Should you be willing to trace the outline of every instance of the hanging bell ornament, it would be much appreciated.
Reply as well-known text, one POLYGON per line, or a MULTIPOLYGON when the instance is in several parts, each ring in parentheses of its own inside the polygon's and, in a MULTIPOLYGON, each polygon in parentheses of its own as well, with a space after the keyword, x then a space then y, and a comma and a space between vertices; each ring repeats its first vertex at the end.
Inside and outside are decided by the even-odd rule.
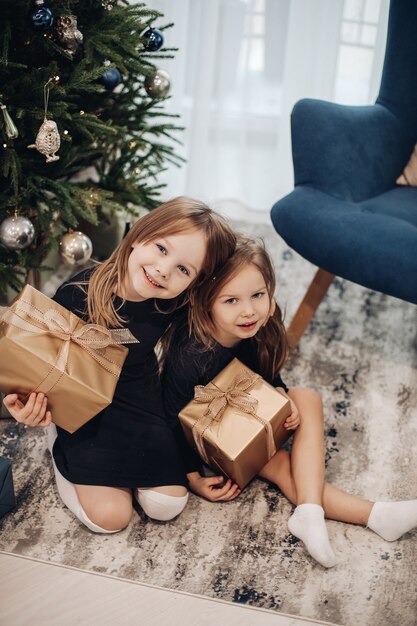
POLYGON ((83 35, 77 25, 77 17, 74 15, 62 15, 64 16, 57 17, 55 30, 59 41, 71 55, 74 55, 83 41, 83 35))
POLYGON ((93 250, 92 241, 81 231, 67 232, 62 238, 59 245, 59 252, 65 263, 72 266, 81 265, 87 262, 91 256, 93 250))
POLYGON ((47 120, 45 117, 44 121, 39 130, 34 144, 28 145, 28 148, 35 148, 46 157, 46 162, 48 163, 56 161, 60 158, 56 153, 60 147, 60 137, 56 122, 52 120, 47 120))
POLYGON ((3 115, 6 135, 9 139, 17 139, 19 134, 17 129, 14 123, 7 110, 6 105, 2 104, 0 106, 3 115))
POLYGON ((142 35, 142 39, 144 43, 145 50, 153 52, 158 51, 162 46, 164 42, 164 38, 162 32, 155 28, 150 28, 142 35))
POLYGON ((15 216, 6 218, 0 225, 0 241, 5 247, 11 250, 21 250, 27 248, 33 241, 35 233, 34 227, 31 221, 27 218, 22 216, 17 215, 15 216))
POLYGON ((170 88, 170 79, 169 74, 165 71, 160 69, 156 69, 150 76, 145 79, 144 86, 146 91, 149 96, 156 99, 165 97, 168 95, 170 88))
POLYGON ((116 0, 102 0, 102 4, 101 2, 103 8, 108 11, 112 10, 113 8, 116 4, 116 0))
POLYGON ((30 17, 33 29, 39 32, 45 32, 51 29, 53 25, 54 19, 52 12, 49 8, 44 6, 44 0, 35 0, 35 2, 37 9, 32 13, 30 17))

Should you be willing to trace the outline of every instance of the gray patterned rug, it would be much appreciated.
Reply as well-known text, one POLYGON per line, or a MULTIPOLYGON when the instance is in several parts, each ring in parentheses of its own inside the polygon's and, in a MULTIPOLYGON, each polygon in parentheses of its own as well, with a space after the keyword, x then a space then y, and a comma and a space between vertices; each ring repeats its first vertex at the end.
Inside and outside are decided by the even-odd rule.
MULTIPOLYGON (((306 555, 301 545, 288 532, 286 523, 292 508, 275 487, 255 479, 234 503, 212 504, 193 496, 181 517, 170 523, 154 523, 136 511, 129 527, 118 535, 96 536, 80 525, 60 502, 54 486, 44 432, 16 425, 12 420, 0 420, 0 453, 12 460, 18 508, 0 521, 0 550, 185 591, 350 626, 416 625, 417 531, 412 532, 396 543, 387 543, 364 528, 329 521, 329 537, 342 562, 332 570, 324 570, 306 555)), ((323 394, 326 411, 327 479, 341 487, 371 499, 407 499, 417 497, 417 307, 337 279, 285 370, 287 384, 314 387, 323 394)), ((274 258, 279 284, 278 298, 290 318, 315 269, 286 247, 270 227, 252 224, 244 230, 263 236, 274 258)))

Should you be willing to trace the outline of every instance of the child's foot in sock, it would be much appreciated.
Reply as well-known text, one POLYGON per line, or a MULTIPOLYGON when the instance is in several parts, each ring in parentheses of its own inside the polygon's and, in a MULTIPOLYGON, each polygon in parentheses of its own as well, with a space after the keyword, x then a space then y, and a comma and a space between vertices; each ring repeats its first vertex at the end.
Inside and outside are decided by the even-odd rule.
POLYGON ((320 505, 307 503, 297 506, 293 514, 288 521, 288 527, 291 533, 302 541, 310 555, 323 566, 327 568, 333 567, 338 562, 330 544, 324 517, 324 513, 323 509, 320 505))
POLYGON ((417 526, 417 500, 412 500, 408 501, 388 502, 376 502, 373 507, 369 517, 367 526, 387 541, 394 541, 417 526))

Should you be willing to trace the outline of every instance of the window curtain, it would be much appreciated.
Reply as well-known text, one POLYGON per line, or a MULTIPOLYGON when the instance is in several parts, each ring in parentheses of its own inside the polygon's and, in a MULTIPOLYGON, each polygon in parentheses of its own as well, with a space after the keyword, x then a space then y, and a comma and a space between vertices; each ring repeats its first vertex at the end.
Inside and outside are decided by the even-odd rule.
POLYGON ((158 66, 169 73, 171 81, 171 97, 164 105, 169 112, 179 113, 185 130, 180 137, 183 143, 177 151, 187 160, 183 168, 170 167, 160 180, 167 184, 166 197, 183 194, 197 197, 219 207, 230 216, 256 221, 268 221, 270 208, 275 201, 293 189, 290 129, 290 113, 295 102, 300 98, 309 97, 359 105, 373 102, 377 94, 384 55, 388 0, 151 0, 146 4, 165 13, 161 25, 171 22, 175 25, 165 31, 165 46, 178 48, 174 59, 158 61, 158 66))

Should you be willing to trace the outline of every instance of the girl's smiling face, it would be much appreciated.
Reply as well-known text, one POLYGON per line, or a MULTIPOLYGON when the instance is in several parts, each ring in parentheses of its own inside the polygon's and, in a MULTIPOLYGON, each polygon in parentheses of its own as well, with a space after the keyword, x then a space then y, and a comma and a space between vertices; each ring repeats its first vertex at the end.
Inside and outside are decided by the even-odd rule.
POLYGON ((264 277, 258 268, 252 264, 248 264, 242 269, 223 286, 214 301, 211 311, 211 317, 214 328, 213 337, 222 345, 226 347, 232 347, 244 338, 253 337, 270 316, 271 303, 264 277))
POLYGON ((192 281, 196 278, 202 267, 206 252, 206 237, 201 231, 195 229, 159 238, 143 243, 135 243, 132 247, 132 251, 129 257, 127 271, 119 295, 129 301, 141 301, 151 298, 159 298, 166 299, 175 298, 188 288, 192 281))

